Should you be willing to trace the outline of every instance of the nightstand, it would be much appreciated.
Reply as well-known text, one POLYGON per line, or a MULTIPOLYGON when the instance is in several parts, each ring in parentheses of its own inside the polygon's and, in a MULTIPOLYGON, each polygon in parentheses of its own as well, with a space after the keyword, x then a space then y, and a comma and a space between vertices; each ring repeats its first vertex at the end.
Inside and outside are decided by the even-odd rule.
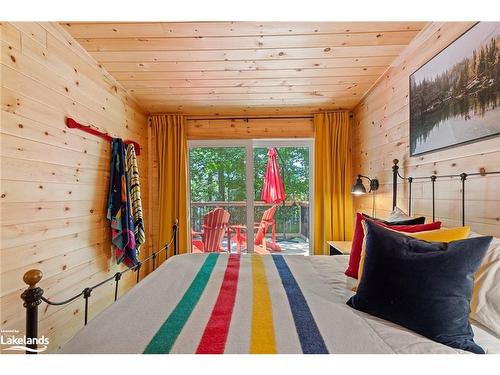
POLYGON ((328 244, 330 248, 330 255, 337 255, 350 254, 352 241, 327 241, 328 244))

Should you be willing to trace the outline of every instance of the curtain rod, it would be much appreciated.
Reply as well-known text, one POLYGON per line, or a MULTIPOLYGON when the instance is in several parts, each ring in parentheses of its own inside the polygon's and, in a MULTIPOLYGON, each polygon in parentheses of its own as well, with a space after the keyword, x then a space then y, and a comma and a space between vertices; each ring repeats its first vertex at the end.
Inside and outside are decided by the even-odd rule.
MULTIPOLYGON (((187 120, 218 120, 218 119, 222 120, 226 119, 233 120, 241 119, 242 120, 275 119, 313 119, 314 114, 309 115, 292 115, 288 116, 284 115, 280 116, 257 116, 259 115, 253 116, 244 116, 240 115, 234 116, 208 116, 184 115, 187 120)), ((161 115, 168 115, 173 113, 152 113, 148 116, 161 115)), ((351 118, 353 117, 353 113, 349 111, 349 117, 351 118)), ((345 112, 343 111, 329 111, 332 112, 345 112)))
POLYGON ((255 116, 205 116, 207 117, 201 116, 186 116, 187 120, 212 120, 225 119, 238 120, 236 119, 245 120, 257 120, 261 119, 265 120, 272 119, 312 119, 314 116, 261 116, 263 117, 255 116))

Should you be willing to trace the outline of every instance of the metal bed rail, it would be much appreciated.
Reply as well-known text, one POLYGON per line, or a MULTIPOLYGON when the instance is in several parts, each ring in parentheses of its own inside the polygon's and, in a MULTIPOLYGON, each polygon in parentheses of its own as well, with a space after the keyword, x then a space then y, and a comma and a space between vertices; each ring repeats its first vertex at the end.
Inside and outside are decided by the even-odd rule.
POLYGON ((118 287, 121 276, 132 270, 137 271, 136 283, 140 282, 140 270, 143 264, 151 260, 153 271, 156 269, 156 258, 165 250, 165 259, 167 259, 168 253, 168 249, 173 245, 173 254, 177 256, 178 236, 178 220, 176 220, 172 228, 172 236, 169 242, 148 257, 139 262, 134 266, 118 272, 106 279, 94 285, 84 288, 80 293, 62 301, 51 301, 43 296, 44 290, 37 286, 43 276, 42 270, 34 269, 30 270, 25 273, 23 277, 24 282, 29 286, 22 294, 21 297, 24 302, 23 306, 26 308, 26 338, 29 343, 25 346, 30 350, 26 350, 26 354, 37 354, 38 324, 38 307, 43 301, 49 305, 59 306, 68 304, 83 296, 84 302, 84 325, 87 325, 88 320, 89 300, 93 290, 113 280, 115 281, 114 302, 118 297, 118 287))
POLYGON ((408 214, 411 215, 412 203, 412 183, 416 180, 429 180, 432 185, 432 220, 435 221, 436 217, 436 213, 435 202, 436 198, 435 191, 435 184, 438 179, 447 178, 460 178, 461 184, 461 202, 462 222, 462 226, 465 226, 465 216, 466 212, 465 201, 465 188, 467 177, 474 176, 482 176, 500 174, 500 171, 492 171, 488 172, 483 169, 479 172, 454 174, 425 176, 411 177, 404 177, 400 174, 398 165, 399 161, 398 159, 394 159, 392 168, 393 174, 393 195, 392 193, 393 201, 393 210, 397 204, 397 186, 398 178, 408 182, 408 214))

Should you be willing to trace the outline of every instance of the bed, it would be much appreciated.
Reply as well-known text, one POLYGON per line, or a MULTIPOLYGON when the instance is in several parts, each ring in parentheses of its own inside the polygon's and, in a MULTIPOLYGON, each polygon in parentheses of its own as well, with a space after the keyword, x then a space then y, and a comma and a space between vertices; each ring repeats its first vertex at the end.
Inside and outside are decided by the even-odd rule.
MULTIPOLYGON (((134 270, 130 267, 62 302, 54 302, 42 296, 43 290, 36 285, 43 276, 40 270, 30 270, 23 277, 29 287, 22 295, 26 309, 26 338, 37 338, 37 308, 43 302, 55 305, 71 303, 82 296, 85 301, 85 326, 61 349, 60 353, 372 353, 466 353, 431 340, 403 327, 351 308, 345 303, 354 295, 353 288, 358 281, 344 275, 350 255, 318 256, 235 254, 213 253, 179 255, 173 256, 156 269, 156 259, 172 245, 176 254, 178 223, 173 226, 172 240, 168 244, 141 262, 152 261, 153 272, 139 282, 139 271, 137 275, 138 285, 117 300, 118 284, 122 274, 134 270), (93 290, 115 279, 115 303, 87 323, 88 302, 93 290)), ((468 176, 500 175, 500 171, 429 177, 402 177, 399 172, 398 161, 394 159, 393 174, 393 208, 396 208, 398 179, 408 183, 409 194, 408 209, 412 207, 411 181, 418 179, 429 179, 432 183, 432 220, 436 221, 434 186, 437 179, 460 178, 462 197, 462 224, 466 224, 465 185, 468 176)), ((487 353, 500 353, 500 335, 471 319, 475 342, 487 353)), ((37 353, 37 345, 27 345, 27 353, 37 353)), ((490 310, 496 308, 497 300, 491 305, 486 305, 490 310)), ((488 321, 488 327, 497 326, 497 322, 488 321)), ((487 262, 499 260, 496 255, 487 262)))
MULTIPOLYGON (((92 320, 63 347, 59 353, 343 353, 464 353, 433 341, 404 328, 353 309, 344 303, 354 294, 352 287, 356 281, 344 275, 348 259, 347 255, 330 256, 232 255, 212 253, 181 255, 171 258, 115 303, 92 320)), ((500 338, 474 323, 475 341, 489 353, 500 353, 500 338)))

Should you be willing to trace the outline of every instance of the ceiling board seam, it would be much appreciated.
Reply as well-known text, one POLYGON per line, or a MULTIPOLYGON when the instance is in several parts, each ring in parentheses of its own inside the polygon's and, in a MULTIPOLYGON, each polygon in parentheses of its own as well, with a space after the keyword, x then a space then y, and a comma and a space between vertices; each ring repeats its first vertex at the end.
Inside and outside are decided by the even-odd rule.
MULTIPOLYGON (((144 60, 139 61, 121 60, 100 60, 100 64, 117 63, 124 63, 137 64, 144 63, 148 64, 157 63, 210 63, 214 62, 221 63, 230 63, 234 62, 249 63, 253 63, 258 61, 263 62, 263 61, 268 62, 296 61, 333 60, 347 59, 351 60, 360 58, 364 59, 383 58, 394 58, 398 56, 398 54, 391 54, 389 55, 360 56, 346 57, 326 57, 320 58, 316 57, 310 58, 292 58, 288 59, 280 58, 258 58, 250 60, 246 59, 232 59, 210 60, 156 60, 152 61, 144 60)), ((126 51, 110 51, 106 53, 115 53, 121 55, 128 52, 126 51)), ((139 52, 137 51, 127 51, 130 52, 139 52)), ((95 50, 91 55, 97 52, 95 50)))
MULTIPOLYGON (((166 53, 183 52, 219 52, 228 51, 232 52, 237 51, 255 51, 279 50, 283 51, 290 50, 313 49, 336 48, 362 48, 391 47, 399 47, 404 48, 408 45, 399 43, 395 43, 393 44, 380 44, 372 45, 374 44, 352 45, 335 45, 327 44, 310 47, 306 45, 302 46, 277 48, 272 46, 268 47, 231 48, 205 48, 171 49, 158 49, 154 48, 148 49, 128 49, 124 50, 120 49, 98 49, 86 50, 90 55, 93 53, 110 53, 117 52, 121 53, 128 52, 144 53, 151 52, 162 52, 166 53)), ((83 39, 78 39, 79 43, 83 39)))
POLYGON ((260 34, 256 35, 250 34, 217 35, 212 35, 208 36, 204 35, 184 36, 144 36, 136 37, 138 36, 131 37, 124 36, 110 37, 109 36, 103 37, 93 37, 89 38, 81 37, 75 39, 80 40, 98 40, 102 39, 117 40, 126 40, 131 39, 136 40, 177 39, 188 39, 192 40, 201 39, 214 39, 237 38, 264 38, 268 37, 272 38, 281 37, 285 38, 304 37, 309 37, 319 36, 323 37, 332 36, 344 36, 348 37, 351 35, 370 35, 375 34, 376 37, 381 34, 405 34, 418 33, 421 29, 414 29, 410 30, 383 30, 343 32, 308 33, 272 34, 260 34))

